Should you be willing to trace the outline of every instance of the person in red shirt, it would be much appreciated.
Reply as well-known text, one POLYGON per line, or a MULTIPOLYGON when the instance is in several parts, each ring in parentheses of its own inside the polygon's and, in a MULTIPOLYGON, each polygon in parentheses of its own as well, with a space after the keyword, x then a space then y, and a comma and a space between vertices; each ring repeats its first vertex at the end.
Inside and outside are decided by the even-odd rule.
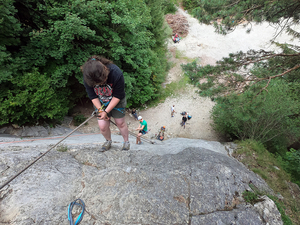
POLYGON ((176 32, 173 39, 174 43, 176 43, 180 41, 180 40, 179 36, 176 32))

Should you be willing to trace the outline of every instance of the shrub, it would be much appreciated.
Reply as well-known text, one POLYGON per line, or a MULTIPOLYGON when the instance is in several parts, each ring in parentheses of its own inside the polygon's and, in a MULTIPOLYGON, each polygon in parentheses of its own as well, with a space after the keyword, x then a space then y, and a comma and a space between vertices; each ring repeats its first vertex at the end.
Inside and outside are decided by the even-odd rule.
POLYGON ((186 10, 190 11, 195 8, 199 6, 200 5, 200 1, 188 0, 183 0, 182 3, 182 4, 186 10))
POLYGON ((56 150, 60 152, 64 152, 68 151, 68 146, 66 145, 61 145, 57 146, 56 150))
POLYGON ((291 93, 287 84, 282 81, 273 82, 268 88, 268 92, 263 92, 258 95, 256 93, 253 89, 249 89, 242 94, 234 94, 224 97, 220 97, 216 99, 217 103, 214 107, 212 111, 213 126, 215 130, 223 134, 228 134, 232 138, 236 138, 241 140, 252 139, 264 143, 271 142, 278 138, 286 140, 293 138, 295 139, 299 137, 299 118, 295 116, 299 112, 300 104, 291 93))
POLYGON ((292 176, 292 181, 296 183, 300 188, 300 152, 299 150, 291 149, 290 148, 290 152, 286 152, 286 156, 284 157, 285 163, 285 168, 292 176))
MULTIPOLYGON (((79 114, 81 115, 79 115, 74 116, 73 120, 74 118, 74 125, 77 126, 78 126, 84 122, 87 118, 83 115, 79 114)), ((86 123, 83 125, 87 125, 89 123, 86 123)))
POLYGON ((176 5, 175 7, 176 3, 176 0, 164 0, 163 2, 162 0, 162 5, 164 13, 164 14, 175 13, 177 10, 176 5))
POLYGON ((247 191, 244 191, 242 195, 245 201, 252 204, 255 204, 259 198, 259 197, 258 193, 249 191, 245 190, 247 191))
POLYGON ((7 96, 4 98, 0 98, 0 119, 1 117, 0 125, 12 122, 22 125, 26 123, 34 123, 41 119, 56 120, 60 120, 67 114, 69 101, 67 100, 68 92, 64 89, 55 89, 52 80, 45 75, 40 73, 36 70, 30 73, 26 73, 18 79, 11 79, 11 84, 15 87, 12 89, 7 91, 7 96))

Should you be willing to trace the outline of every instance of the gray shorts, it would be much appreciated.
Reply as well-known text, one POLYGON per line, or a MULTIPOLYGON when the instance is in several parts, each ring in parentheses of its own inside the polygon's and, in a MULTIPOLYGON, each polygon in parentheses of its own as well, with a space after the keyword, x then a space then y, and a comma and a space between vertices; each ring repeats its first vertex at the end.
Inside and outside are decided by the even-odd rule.
MULTIPOLYGON (((111 112, 108 113, 108 117, 119 118, 123 118, 125 115, 125 108, 127 104, 126 97, 120 100, 120 101, 111 112)), ((94 108, 96 109, 95 105, 94 108)), ((98 119, 99 121, 99 118, 98 119)))

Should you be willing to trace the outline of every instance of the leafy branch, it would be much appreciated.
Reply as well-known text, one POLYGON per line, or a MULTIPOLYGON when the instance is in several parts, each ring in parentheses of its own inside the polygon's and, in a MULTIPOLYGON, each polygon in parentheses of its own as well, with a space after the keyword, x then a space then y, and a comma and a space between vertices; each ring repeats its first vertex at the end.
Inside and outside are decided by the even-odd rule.
POLYGON ((211 97, 219 95, 227 95, 230 93, 241 93, 253 86, 255 87, 260 86, 260 89, 254 88, 258 94, 267 89, 272 79, 288 76, 291 77, 297 77, 300 66, 299 62, 300 58, 300 53, 288 49, 289 51, 277 54, 271 52, 267 52, 263 50, 258 51, 252 50, 248 51, 247 53, 239 52, 235 54, 230 54, 229 57, 217 62, 217 66, 212 66, 208 65, 203 67, 199 65, 195 62, 182 66, 185 72, 190 78, 193 84, 199 87, 202 95, 211 97), (263 86, 258 84, 263 82, 267 82, 263 86))

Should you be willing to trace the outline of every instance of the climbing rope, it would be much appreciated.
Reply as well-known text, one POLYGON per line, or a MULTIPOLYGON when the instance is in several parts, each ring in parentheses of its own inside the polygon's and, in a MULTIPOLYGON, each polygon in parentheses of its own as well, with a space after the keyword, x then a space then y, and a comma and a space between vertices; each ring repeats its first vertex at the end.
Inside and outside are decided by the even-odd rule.
POLYGON ((56 146, 68 137, 73 133, 87 122, 92 118, 95 116, 96 112, 93 112, 91 116, 81 124, 75 129, 67 135, 56 144, 53 146, 48 150, 44 153, 42 154, 34 160, 28 165, 23 169, 11 178, 0 187, 0 190, 5 186, 8 184, 17 177, 31 166, 41 158, 46 155, 49 151, 56 147, 56 146))
POLYGON ((85 206, 84 202, 80 199, 76 199, 76 200, 70 203, 68 207, 68 220, 70 221, 70 225, 76 225, 80 223, 83 217, 83 215, 85 210, 85 206), (81 213, 80 214, 77 218, 75 222, 76 223, 74 223, 72 215, 72 212, 74 205, 77 205, 81 207, 82 209, 81 213), (80 202, 77 202, 78 201, 80 202))
MULTIPOLYGON (((54 148, 63 141, 77 130, 91 119, 95 116, 97 116, 96 113, 98 112, 94 111, 91 116, 87 119, 81 124, 71 132, 63 138, 56 144, 49 149, 44 153, 42 154, 34 160, 32 162, 19 172, 7 181, 1 186, 0 185, 0 190, 8 184, 17 177, 31 166, 40 159, 44 156, 51 150, 54 148)), ((155 142, 149 140, 142 137, 141 138, 141 139, 148 143, 155 144, 155 142)), ((130 134, 133 136, 137 137, 137 135, 132 132, 129 131, 129 135, 130 134)), ((116 126, 117 126, 114 122, 109 119, 110 122, 116 126)))

